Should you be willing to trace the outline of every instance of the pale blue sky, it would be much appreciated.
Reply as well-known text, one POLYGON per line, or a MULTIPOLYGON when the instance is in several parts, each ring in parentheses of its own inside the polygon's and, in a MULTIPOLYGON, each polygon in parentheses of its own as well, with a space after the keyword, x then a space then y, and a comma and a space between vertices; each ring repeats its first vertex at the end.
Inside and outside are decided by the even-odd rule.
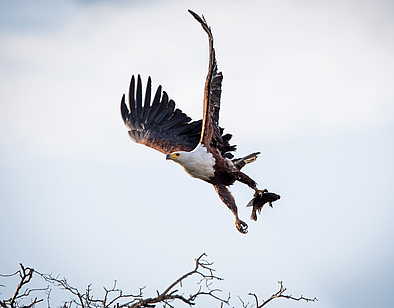
MULTIPOLYGON (((0 1, 0 72, 3 77, 0 86, 0 161, 1 247, 6 247, 0 255, 1 272, 12 272, 20 261, 46 272, 60 273, 81 286, 93 281, 99 287, 116 279, 124 286, 137 288, 147 284, 152 292, 192 266, 192 259, 204 251, 216 262, 218 271, 225 279, 220 287, 242 297, 252 290, 265 296, 276 288, 276 281, 283 280, 293 295, 302 294, 320 297, 316 304, 277 302, 271 307, 392 307, 391 288, 394 283, 393 217, 394 145, 394 40, 393 5, 388 1, 252 1, 240 2, 176 1, 143 3, 139 1, 0 1), (231 215, 208 184, 191 178, 178 166, 165 160, 162 154, 131 142, 120 117, 119 106, 121 96, 127 89, 131 74, 141 73, 145 81, 149 74, 155 85, 161 84, 181 109, 194 118, 200 117, 202 92, 207 64, 207 44, 205 34, 187 12, 188 7, 204 14, 214 31, 219 65, 224 74, 222 124, 234 137, 240 156, 259 149, 263 156, 245 171, 263 186, 282 195, 274 209, 265 208, 257 223, 248 220, 250 233, 244 237, 235 230, 231 215)), ((232 187, 242 218, 248 219, 251 210, 245 208, 253 193, 245 186, 236 184, 232 187)))

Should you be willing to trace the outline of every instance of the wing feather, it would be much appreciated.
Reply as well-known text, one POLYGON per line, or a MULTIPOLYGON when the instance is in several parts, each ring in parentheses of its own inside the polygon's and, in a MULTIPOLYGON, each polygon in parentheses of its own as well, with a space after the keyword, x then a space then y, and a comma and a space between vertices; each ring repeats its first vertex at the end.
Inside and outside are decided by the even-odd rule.
POLYGON ((167 93, 163 91, 161 85, 157 89, 151 106, 150 104, 151 94, 151 80, 149 76, 146 88, 143 108, 142 104, 143 99, 142 94, 142 83, 141 78, 138 74, 136 87, 135 82, 135 77, 132 75, 129 88, 129 109, 127 108, 125 100, 125 95, 122 96, 121 103, 121 114, 124 121, 129 130, 128 132, 130 136, 135 142, 143 144, 166 154, 176 151, 192 151, 197 145, 200 137, 201 127, 201 121, 190 122, 191 118, 178 109, 175 109, 175 102, 169 98, 167 93))
POLYGON ((134 96, 135 90, 135 80, 134 75, 133 75, 130 82, 129 87, 129 102, 130 112, 133 116, 136 108, 135 107, 135 100, 134 96), (133 93, 133 95, 130 94, 133 93))
POLYGON ((203 106, 203 121, 200 142, 207 146, 207 147, 214 146, 218 148, 222 156, 232 159, 233 155, 229 152, 235 150, 235 146, 231 146, 229 143, 230 138, 226 139, 222 138, 223 129, 219 128, 219 115, 220 109, 221 89, 223 77, 222 73, 218 71, 214 47, 213 46, 213 36, 211 30, 203 16, 201 17, 189 9, 189 12, 200 24, 205 32, 207 33, 209 41, 209 60, 208 71, 205 83, 203 106))
POLYGON ((152 121, 157 113, 160 107, 160 101, 162 88, 160 84, 156 91, 153 101, 152 106, 149 113, 148 120, 146 121, 150 122, 152 121))
POLYGON ((220 109, 221 87, 223 76, 221 72, 218 72, 213 41, 212 33, 204 18, 189 10, 192 15, 201 25, 204 30, 208 35, 209 41, 209 60, 208 73, 206 78, 204 91, 203 120, 195 121, 191 122, 191 118, 184 114, 181 110, 176 108, 175 102, 169 98, 167 93, 159 85, 152 100, 151 78, 149 76, 143 99, 142 94, 142 84, 141 77, 137 75, 137 86, 134 75, 132 76, 129 87, 129 93, 128 98, 129 108, 127 108, 125 95, 122 96, 121 103, 121 111, 122 117, 129 130, 129 134, 132 139, 138 143, 144 144, 164 153, 170 153, 176 151, 191 151, 197 146, 199 142, 204 144, 208 147, 215 146, 223 157, 232 158, 233 156, 230 152, 236 149, 235 145, 230 145, 229 141, 231 137, 230 133, 223 136, 223 129, 219 127, 219 115, 220 109))
MULTIPOLYGON (((142 110, 142 84, 140 75, 138 75, 137 82, 136 100, 136 114, 139 115, 141 114, 142 110)), ((143 120, 143 116, 139 117, 139 120, 143 120)))
POLYGON ((147 118, 149 114, 151 97, 151 79, 149 76, 148 80, 145 93, 145 97, 143 110, 143 114, 142 116, 144 125, 147 121, 147 118))

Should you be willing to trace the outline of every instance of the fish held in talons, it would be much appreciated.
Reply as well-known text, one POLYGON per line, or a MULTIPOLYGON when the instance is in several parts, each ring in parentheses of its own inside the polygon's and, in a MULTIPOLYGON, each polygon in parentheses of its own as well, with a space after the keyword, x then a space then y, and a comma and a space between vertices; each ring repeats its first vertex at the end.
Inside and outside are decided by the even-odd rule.
POLYGON ((260 214, 263 207, 267 202, 271 208, 272 206, 272 202, 276 201, 276 200, 280 199, 280 196, 274 193, 270 192, 269 192, 265 189, 263 190, 256 190, 254 197, 247 205, 247 207, 252 207, 251 219, 255 221, 257 221, 257 213, 259 213, 260 214))

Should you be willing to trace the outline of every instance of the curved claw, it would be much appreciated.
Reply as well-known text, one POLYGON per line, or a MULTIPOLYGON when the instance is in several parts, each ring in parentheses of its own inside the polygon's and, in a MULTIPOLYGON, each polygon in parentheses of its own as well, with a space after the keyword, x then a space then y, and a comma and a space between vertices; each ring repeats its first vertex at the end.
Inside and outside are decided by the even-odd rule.
POLYGON ((235 222, 235 225, 237 229, 240 233, 245 234, 248 232, 248 225, 246 223, 239 219, 238 218, 235 222))

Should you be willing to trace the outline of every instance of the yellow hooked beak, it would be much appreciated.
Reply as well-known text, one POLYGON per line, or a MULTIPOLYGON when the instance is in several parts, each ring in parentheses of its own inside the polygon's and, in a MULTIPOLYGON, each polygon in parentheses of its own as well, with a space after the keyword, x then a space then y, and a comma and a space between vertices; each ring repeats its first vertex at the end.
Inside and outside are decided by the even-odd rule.
POLYGON ((176 160, 176 159, 179 155, 179 153, 170 153, 172 154, 167 154, 166 156, 166 160, 176 160))

